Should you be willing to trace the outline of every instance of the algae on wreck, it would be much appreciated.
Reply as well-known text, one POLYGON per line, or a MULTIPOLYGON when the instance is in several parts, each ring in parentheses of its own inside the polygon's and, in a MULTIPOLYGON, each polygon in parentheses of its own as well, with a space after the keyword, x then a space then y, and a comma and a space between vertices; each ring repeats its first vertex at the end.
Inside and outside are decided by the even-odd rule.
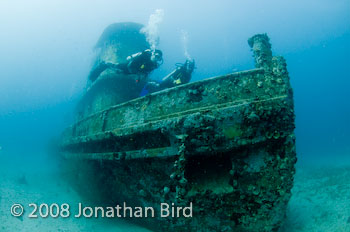
POLYGON ((104 73, 108 78, 101 77, 100 82, 105 88, 101 89, 98 85, 91 85, 89 99, 80 103, 81 114, 78 121, 66 130, 62 137, 61 147, 66 163, 80 173, 76 185, 82 182, 84 173, 79 171, 83 166, 97 175, 87 177, 102 198, 111 203, 126 202, 133 206, 150 206, 159 210, 159 202, 174 203, 178 206, 193 204, 193 218, 163 218, 157 217, 142 221, 147 226, 158 231, 267 231, 276 231, 284 220, 287 204, 290 199, 296 160, 294 126, 293 96, 285 61, 282 57, 272 56, 271 45, 266 34, 258 34, 247 40, 255 57, 256 69, 229 74, 183 85, 121 103, 115 92, 103 109, 100 104, 95 110, 86 110, 94 101, 109 93, 106 88, 116 88, 107 84, 114 78, 135 78, 108 72, 104 73))

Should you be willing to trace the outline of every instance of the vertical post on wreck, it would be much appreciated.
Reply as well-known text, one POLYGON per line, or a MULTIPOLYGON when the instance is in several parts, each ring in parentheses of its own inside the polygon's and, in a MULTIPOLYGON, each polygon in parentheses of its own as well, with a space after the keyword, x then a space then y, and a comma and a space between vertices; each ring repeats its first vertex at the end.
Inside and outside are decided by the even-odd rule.
POLYGON ((271 45, 269 41, 269 37, 265 34, 258 34, 251 37, 248 41, 248 43, 251 48, 253 52, 253 55, 255 59, 255 64, 256 68, 263 68, 267 70, 271 69, 272 60, 272 56, 271 45))

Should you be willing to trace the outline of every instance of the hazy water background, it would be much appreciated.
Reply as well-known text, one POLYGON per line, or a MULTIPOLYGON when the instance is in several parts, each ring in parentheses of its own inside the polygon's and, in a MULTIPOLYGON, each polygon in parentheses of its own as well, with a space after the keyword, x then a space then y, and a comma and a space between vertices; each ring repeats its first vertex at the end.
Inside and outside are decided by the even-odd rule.
POLYGON ((248 38, 257 33, 267 33, 271 39, 274 54, 285 56, 295 96, 297 148, 299 164, 317 165, 322 164, 350 163, 350 90, 349 68, 350 64, 350 0, 338 0, 280 1, 276 0, 260 1, 184 1, 113 1, 109 0, 95 1, 86 1, 80 0, 70 1, 0 0, 0 175, 6 176, 51 170, 55 170, 55 165, 47 159, 46 148, 49 141, 60 133, 64 127, 72 122, 72 112, 76 102, 82 94, 93 57, 92 49, 105 27, 114 22, 131 21, 147 24, 149 16, 157 9, 164 9, 164 18, 159 26, 160 48, 164 55, 164 64, 153 74, 154 78, 161 77, 171 71, 176 62, 184 62, 185 58, 182 40, 183 30, 188 33, 188 52, 196 60, 197 68, 193 76, 193 81, 216 75, 253 68, 253 59, 247 43, 248 38))

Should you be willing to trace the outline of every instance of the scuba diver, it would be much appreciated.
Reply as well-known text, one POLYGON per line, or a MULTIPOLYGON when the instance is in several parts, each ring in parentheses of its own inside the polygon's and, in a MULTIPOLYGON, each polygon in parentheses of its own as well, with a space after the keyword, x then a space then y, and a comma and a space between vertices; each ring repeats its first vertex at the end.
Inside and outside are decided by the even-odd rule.
MULTIPOLYGON (((163 62, 162 53, 160 50, 156 49, 153 51, 149 49, 131 55, 126 58, 126 63, 116 63, 118 64, 103 62, 99 63, 90 73, 88 78, 92 82, 94 82, 102 72, 109 68, 114 69, 126 75, 131 74, 136 74, 141 76, 140 78, 148 76, 152 71, 160 66, 163 62)), ((191 76, 195 66, 194 60, 187 59, 184 64, 177 63, 175 69, 160 81, 147 81, 147 82, 141 92, 140 97, 166 88, 170 88, 179 85, 187 83, 191 80, 191 76)), ((136 81, 137 82, 141 81, 138 78, 136 81)))
POLYGON ((195 67, 195 63, 194 60, 191 60, 187 59, 184 64, 181 64, 177 63, 176 65, 176 69, 169 74, 165 77, 164 77, 160 83, 160 87, 163 88, 169 88, 178 85, 187 83, 191 80, 191 76, 193 71, 195 67))
POLYGON ((108 68, 116 69, 125 74, 140 74, 146 76, 155 69, 159 67, 163 63, 162 52, 156 49, 152 52, 149 48, 145 50, 131 55, 126 58, 126 63, 118 63, 118 64, 102 62, 98 64, 98 66, 91 71, 88 78, 92 82, 94 82, 100 74, 108 68))
POLYGON ((125 68, 125 65, 120 67, 124 72, 126 74, 143 74, 147 75, 155 69, 159 67, 163 62, 162 53, 161 51, 156 49, 157 50, 151 51, 150 49, 146 49, 145 51, 137 53, 127 57, 128 62, 125 68))
POLYGON ((146 84, 140 95, 141 96, 158 91, 159 91, 166 88, 170 88, 179 85, 188 83, 191 79, 192 73, 195 68, 195 64, 194 60, 187 59, 184 64, 178 63, 176 64, 176 68, 170 73, 166 76, 160 81, 156 82, 157 81, 151 81, 146 84))

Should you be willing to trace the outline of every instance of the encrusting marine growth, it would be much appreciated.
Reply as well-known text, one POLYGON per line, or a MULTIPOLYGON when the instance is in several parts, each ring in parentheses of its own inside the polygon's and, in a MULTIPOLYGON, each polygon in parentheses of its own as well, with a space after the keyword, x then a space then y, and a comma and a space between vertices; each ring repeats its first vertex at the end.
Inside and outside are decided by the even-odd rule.
MULTIPOLYGON (((61 149, 66 168, 74 171, 71 177, 78 188, 89 182, 84 191, 92 189, 108 203, 116 204, 126 202, 131 206, 152 207, 159 211, 160 202, 186 207, 193 204, 193 217, 156 217, 136 220, 156 231, 277 231, 284 219, 287 205, 290 198, 296 162, 293 95, 284 57, 272 56, 270 41, 266 34, 258 34, 247 40, 252 49, 256 65, 255 69, 220 76, 178 86, 141 97, 133 93, 141 89, 135 81, 136 75, 117 74, 112 70, 105 70, 92 85, 79 103, 76 123, 65 130, 62 136, 61 149)), ((127 30, 115 32, 107 37, 103 49, 114 52, 113 59, 124 59, 127 54, 147 47, 147 42, 135 24, 125 24, 127 30), (128 36, 134 38, 134 43, 125 42, 128 36), (117 43, 111 42, 112 37, 117 43)), ((103 57, 108 53, 102 51, 103 57)))

